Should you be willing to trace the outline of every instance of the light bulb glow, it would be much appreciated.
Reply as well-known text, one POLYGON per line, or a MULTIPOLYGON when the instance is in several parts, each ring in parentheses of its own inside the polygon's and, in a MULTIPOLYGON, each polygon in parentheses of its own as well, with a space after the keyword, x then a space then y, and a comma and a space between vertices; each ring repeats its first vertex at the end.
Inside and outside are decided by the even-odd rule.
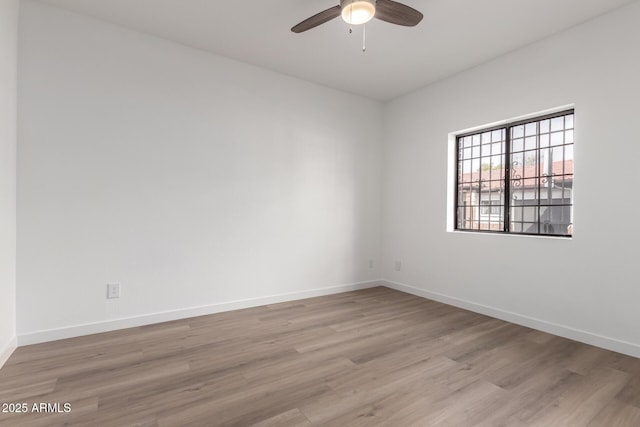
POLYGON ((371 20, 375 14, 375 0, 356 0, 352 1, 348 0, 342 0, 342 17, 345 22, 352 25, 358 25, 363 24, 371 20))

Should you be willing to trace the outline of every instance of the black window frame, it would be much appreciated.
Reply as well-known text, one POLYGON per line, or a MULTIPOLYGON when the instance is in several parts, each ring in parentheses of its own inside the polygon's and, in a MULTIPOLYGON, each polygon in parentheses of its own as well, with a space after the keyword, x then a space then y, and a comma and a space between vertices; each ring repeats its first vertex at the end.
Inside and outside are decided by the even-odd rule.
MULTIPOLYGON (((573 115, 573 128, 575 136, 575 109, 572 108, 551 113, 532 117, 499 125, 477 129, 473 131, 455 135, 455 183, 454 206, 454 230, 462 232, 518 235, 523 236, 536 236, 569 238, 573 237, 573 198, 571 198, 570 203, 557 205, 569 208, 571 212, 569 226, 566 233, 560 233, 548 232, 548 222, 544 232, 540 217, 540 206, 554 206, 552 202, 548 205, 541 205, 539 193, 536 198, 538 210, 537 217, 538 232, 511 231, 511 209, 514 205, 512 197, 511 181, 513 180, 512 173, 512 129, 516 127, 561 117, 573 115), (460 144, 462 139, 470 136, 481 135, 488 132, 493 132, 501 129, 504 133, 504 149, 502 160, 504 167, 504 177, 500 180, 504 190, 504 205, 501 217, 503 228, 499 230, 487 230, 471 228, 460 228, 459 209, 468 207, 460 204, 460 177, 462 173, 460 169, 461 160, 460 158, 461 148, 460 144)), ((538 126, 536 133, 537 142, 535 152, 539 161, 541 149, 539 139, 541 133, 538 126)), ((569 143, 565 141, 558 145, 564 148, 569 145, 574 146, 575 139, 569 143)), ((482 199, 478 203, 478 213, 481 214, 482 199)), ((491 213, 494 206, 488 207, 491 213)), ((492 213, 484 216, 496 216, 492 213)), ((541 187, 538 183, 538 194, 541 187)), ((550 136, 552 132, 550 128, 548 132, 550 136)), ((567 131, 566 124, 563 131, 567 131)), ((540 174, 536 179, 542 178, 540 174)), ((527 151, 522 149, 523 154, 527 151)), ((572 178, 575 173, 571 172, 572 178)), ((522 227, 524 222, 520 221, 522 227)))

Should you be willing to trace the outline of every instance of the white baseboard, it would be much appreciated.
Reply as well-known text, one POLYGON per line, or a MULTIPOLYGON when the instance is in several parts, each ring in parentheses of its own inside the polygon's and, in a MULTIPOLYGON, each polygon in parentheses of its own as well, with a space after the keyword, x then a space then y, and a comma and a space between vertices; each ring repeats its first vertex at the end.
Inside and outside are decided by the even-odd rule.
POLYGON ((442 294, 387 280, 381 280, 381 284, 386 287, 446 304, 482 314, 541 331, 624 354, 640 359, 640 345, 596 334, 586 331, 503 310, 442 294))
POLYGON ((21 346, 134 327, 228 311, 345 292, 382 286, 468 310, 577 341, 614 351, 634 357, 640 358, 640 345, 604 336, 562 325, 484 305, 388 280, 378 280, 316 289, 227 302, 118 319, 21 334, 0 350, 0 367, 5 363, 17 345, 21 346))
POLYGON ((2 347, 0 347, 0 368, 2 368, 13 352, 16 349, 17 345, 17 338, 14 336, 7 344, 2 347))
POLYGON ((227 302, 142 315, 99 322, 75 325, 67 327, 19 334, 17 340, 18 345, 21 346, 105 332, 187 318, 277 303, 369 288, 382 285, 379 281, 368 281, 351 284, 316 289, 298 292, 294 292, 227 302))

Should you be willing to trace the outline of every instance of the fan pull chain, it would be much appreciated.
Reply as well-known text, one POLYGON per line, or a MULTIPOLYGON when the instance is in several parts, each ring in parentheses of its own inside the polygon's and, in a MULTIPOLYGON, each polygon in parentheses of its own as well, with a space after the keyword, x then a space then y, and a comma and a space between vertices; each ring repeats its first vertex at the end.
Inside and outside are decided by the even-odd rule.
MULTIPOLYGON (((353 20, 352 16, 353 12, 353 8, 352 4, 348 7, 350 7, 349 12, 350 15, 349 20, 350 27, 349 28, 349 34, 352 34, 353 30, 353 26, 352 24, 353 20)), ((353 3, 353 0, 350 2, 353 3)))
POLYGON ((366 52, 366 24, 363 24, 363 45, 362 49, 363 53, 366 52))

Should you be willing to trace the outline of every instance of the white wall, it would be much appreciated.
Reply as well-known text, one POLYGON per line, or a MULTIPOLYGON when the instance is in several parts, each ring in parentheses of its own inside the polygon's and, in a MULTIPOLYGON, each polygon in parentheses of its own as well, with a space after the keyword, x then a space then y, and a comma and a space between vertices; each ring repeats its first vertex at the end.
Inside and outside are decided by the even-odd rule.
POLYGON ((0 0, 0 7, 0 368, 15 348, 16 342, 16 154, 17 88, 18 0, 0 0))
POLYGON ((640 57, 637 50, 640 37, 640 1, 629 6, 458 75, 386 105, 385 144, 383 150, 383 274, 391 286, 589 342, 640 356, 640 289, 637 270, 640 233, 636 218, 640 208, 640 200, 636 195, 639 182, 640 145, 638 141, 638 118, 640 114, 640 57), (575 237, 571 240, 446 232, 447 209, 448 133, 568 104, 576 104, 576 144, 575 237), (394 260, 402 260, 401 272, 394 269, 394 260))
POLYGON ((18 190, 18 336, 22 344, 141 323, 340 290, 380 277, 379 269, 368 267, 371 258, 379 265, 380 237, 380 166, 382 106, 373 101, 338 92, 26 0, 20 20, 18 190), (122 299, 107 301, 105 285, 110 282, 122 283, 122 299))

